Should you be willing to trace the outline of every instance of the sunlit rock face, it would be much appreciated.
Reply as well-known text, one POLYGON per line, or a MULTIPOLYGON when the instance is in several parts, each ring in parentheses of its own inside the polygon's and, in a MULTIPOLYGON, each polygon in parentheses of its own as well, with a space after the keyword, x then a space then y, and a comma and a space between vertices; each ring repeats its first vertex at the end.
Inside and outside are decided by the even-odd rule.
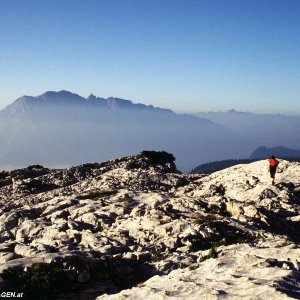
MULTIPOLYGON (((234 299, 268 296, 275 300, 299 295, 299 279, 300 179, 300 163, 280 162, 281 173, 276 174, 277 184, 273 186, 269 177, 266 160, 244 165, 239 165, 211 174, 183 174, 176 170, 174 155, 163 152, 145 151, 138 155, 124 157, 102 163, 89 163, 65 169, 48 169, 38 165, 0 173, 0 260, 1 286, 9 288, 17 284, 13 279, 42 270, 55 276, 62 275, 64 286, 54 288, 56 297, 64 292, 76 295, 90 293, 94 298, 105 299, 145 299, 166 299, 174 297, 192 299, 218 299, 225 296, 234 299)), ((32 292, 28 286, 24 287, 28 293, 32 292)))

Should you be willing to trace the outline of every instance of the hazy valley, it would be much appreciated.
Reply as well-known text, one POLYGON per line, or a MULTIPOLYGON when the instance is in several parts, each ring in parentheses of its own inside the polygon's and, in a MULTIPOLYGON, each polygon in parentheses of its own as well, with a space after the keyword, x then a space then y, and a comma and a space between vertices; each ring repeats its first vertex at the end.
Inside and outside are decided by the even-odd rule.
POLYGON ((0 151, 0 167, 7 168, 23 167, 33 164, 40 164, 52 167, 63 167, 88 162, 99 162, 142 151, 146 149, 171 152, 176 156, 178 169, 186 172, 202 163, 227 159, 247 158, 258 146, 288 146, 300 149, 299 133, 295 128, 299 127, 299 118, 294 117, 246 114, 238 112, 198 114, 202 118, 189 115, 177 114, 169 110, 141 104, 135 104, 128 100, 113 98, 104 99, 91 95, 86 99, 78 95, 65 91, 58 92, 47 92, 37 97, 23 96, 5 108, 0 113, 0 136, 2 143, 0 151))
MULTIPOLYGON (((300 128, 300 116, 288 116, 280 114, 256 114, 248 112, 241 112, 234 110, 230 110, 226 112, 208 112, 206 113, 202 112, 195 114, 196 116, 208 119, 227 128, 231 129, 245 137, 256 142, 258 146, 264 146, 269 148, 274 147, 283 146, 294 149, 300 149, 300 136, 298 128, 300 128)), ((254 147, 251 151, 254 151, 254 147)))

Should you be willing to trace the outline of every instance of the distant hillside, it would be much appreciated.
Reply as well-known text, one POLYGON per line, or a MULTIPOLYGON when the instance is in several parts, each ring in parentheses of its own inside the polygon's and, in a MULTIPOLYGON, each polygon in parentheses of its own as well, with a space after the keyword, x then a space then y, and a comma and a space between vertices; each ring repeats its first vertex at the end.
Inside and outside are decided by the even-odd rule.
POLYGON ((274 155, 279 158, 300 158, 300 150, 291 149, 281 146, 279 147, 270 148, 264 147, 260 147, 255 150, 250 156, 250 159, 262 159, 267 158, 273 155, 274 155))

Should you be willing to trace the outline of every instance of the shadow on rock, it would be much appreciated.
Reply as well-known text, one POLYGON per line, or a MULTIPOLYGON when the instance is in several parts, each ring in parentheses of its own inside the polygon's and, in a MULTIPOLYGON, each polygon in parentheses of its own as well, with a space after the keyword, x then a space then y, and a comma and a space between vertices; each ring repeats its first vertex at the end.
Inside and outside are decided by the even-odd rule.
POLYGON ((279 282, 276 284, 279 285, 275 288, 289 297, 296 299, 300 299, 300 272, 298 271, 292 271, 294 272, 290 275, 284 278, 279 282))

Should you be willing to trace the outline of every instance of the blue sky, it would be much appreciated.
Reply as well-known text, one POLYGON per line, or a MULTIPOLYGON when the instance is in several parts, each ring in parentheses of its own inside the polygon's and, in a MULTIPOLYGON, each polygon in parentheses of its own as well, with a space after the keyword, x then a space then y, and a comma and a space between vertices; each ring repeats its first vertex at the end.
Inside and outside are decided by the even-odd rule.
POLYGON ((49 0, 45 1, 15 0, 0 0, 0 109, 22 95, 38 95, 48 90, 69 90, 85 97, 92 93, 103 97, 114 96, 162 107, 170 108, 178 112, 191 112, 235 109, 244 111, 295 114, 300 116, 300 1, 296 0, 98 0, 49 0))

